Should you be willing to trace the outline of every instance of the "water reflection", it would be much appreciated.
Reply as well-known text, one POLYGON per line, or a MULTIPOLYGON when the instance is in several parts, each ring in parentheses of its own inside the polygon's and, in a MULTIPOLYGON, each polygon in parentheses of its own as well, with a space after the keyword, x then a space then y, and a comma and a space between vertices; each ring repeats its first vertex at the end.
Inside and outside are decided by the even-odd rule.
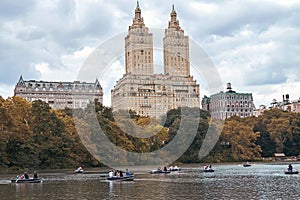
POLYGON ((40 193, 42 190, 42 183, 36 183, 28 184, 24 183, 21 183, 17 184, 13 184, 15 188, 16 194, 16 196, 23 196, 27 194, 29 194, 40 193))
POLYGON ((134 184, 136 184, 132 181, 105 181, 108 183, 109 187, 109 198, 112 199, 128 196, 129 198, 133 193, 132 189, 134 184))

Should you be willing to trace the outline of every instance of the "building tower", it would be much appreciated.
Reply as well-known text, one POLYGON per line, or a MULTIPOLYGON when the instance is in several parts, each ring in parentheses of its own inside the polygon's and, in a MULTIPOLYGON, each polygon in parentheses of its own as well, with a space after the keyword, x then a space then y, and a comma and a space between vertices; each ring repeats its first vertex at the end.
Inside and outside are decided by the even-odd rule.
POLYGON ((145 25, 141 13, 138 1, 135 10, 135 14, 132 25, 129 27, 128 34, 125 38, 125 60, 126 74, 116 82, 115 86, 111 91, 111 104, 114 111, 121 110, 134 110, 138 115, 159 118, 167 113, 169 110, 181 107, 200 107, 200 98, 199 100, 200 90, 199 85, 190 74, 189 55, 189 42, 188 37, 184 35, 184 31, 180 28, 178 19, 176 19, 177 15, 173 7, 171 14, 171 19, 168 27, 165 31, 164 42, 165 74, 154 74, 153 59, 153 43, 152 34, 148 32, 148 29, 145 25))
POLYGON ((139 2, 137 2, 137 6, 135 10, 135 14, 132 25, 129 27, 128 34, 125 38, 125 54, 126 70, 126 74, 134 74, 151 75, 154 73, 153 60, 153 38, 152 33, 149 33, 148 28, 145 26, 143 18, 141 15, 141 10, 139 6, 139 2))
POLYGON ((190 74, 189 51, 189 37, 184 35, 184 30, 180 27, 179 22, 177 19, 177 14, 175 10, 173 4, 172 9, 170 16, 171 16, 171 20, 169 22, 168 29, 165 29, 165 35, 163 39, 164 51, 164 73, 167 74, 174 76, 189 76, 190 74))

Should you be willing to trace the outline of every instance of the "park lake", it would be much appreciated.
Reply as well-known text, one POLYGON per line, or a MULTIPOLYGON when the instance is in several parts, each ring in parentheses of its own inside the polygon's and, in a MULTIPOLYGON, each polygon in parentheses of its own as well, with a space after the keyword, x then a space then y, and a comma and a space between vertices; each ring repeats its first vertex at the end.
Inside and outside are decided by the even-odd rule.
MULTIPOLYGON (((212 164, 216 172, 210 173, 203 173, 203 164, 185 165, 181 166, 182 170, 178 172, 174 172, 167 174, 150 174, 149 171, 154 168, 130 168, 135 175, 134 181, 123 182, 115 181, 107 181, 103 175, 98 173, 76 174, 66 170, 61 171, 41 172, 39 174, 43 181, 42 183, 29 183, 21 184, 10 183, 10 179, 15 177, 11 174, 0 174, 0 193, 1 199, 7 200, 14 199, 91 199, 299 199, 300 195, 299 191, 300 185, 300 175, 287 175, 283 173, 286 168, 288 163, 252 163, 251 167, 243 167, 242 163, 234 163, 232 164, 212 164)), ((295 169, 300 169, 300 164, 293 164, 295 169)), ((108 170, 103 168, 100 171, 108 170)), ((96 172, 97 169, 91 169, 96 172)))

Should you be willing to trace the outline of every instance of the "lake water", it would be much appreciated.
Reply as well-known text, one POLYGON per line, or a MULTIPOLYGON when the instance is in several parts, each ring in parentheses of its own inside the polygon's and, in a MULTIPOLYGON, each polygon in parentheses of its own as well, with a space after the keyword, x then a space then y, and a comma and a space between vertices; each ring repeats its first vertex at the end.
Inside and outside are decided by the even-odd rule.
MULTIPOLYGON (((197 165, 185 165, 180 172, 173 172, 169 174, 149 174, 148 170, 141 171, 135 170, 135 180, 131 182, 116 182, 106 181, 105 178, 97 174, 75 174, 64 172, 41 173, 39 174, 43 181, 42 183, 12 184, 9 180, 13 175, 0 175, 0 200, 20 199, 24 200, 31 199, 41 200, 62 199, 79 199, 83 200, 94 199, 168 199, 300 199, 300 175, 285 175, 283 171, 287 166, 287 164, 282 165, 278 164, 254 164, 250 167, 244 167, 240 164, 226 164, 214 165, 215 172, 211 173, 203 173, 201 164, 197 165)), ((293 164, 294 168, 300 169, 300 164, 293 164)))

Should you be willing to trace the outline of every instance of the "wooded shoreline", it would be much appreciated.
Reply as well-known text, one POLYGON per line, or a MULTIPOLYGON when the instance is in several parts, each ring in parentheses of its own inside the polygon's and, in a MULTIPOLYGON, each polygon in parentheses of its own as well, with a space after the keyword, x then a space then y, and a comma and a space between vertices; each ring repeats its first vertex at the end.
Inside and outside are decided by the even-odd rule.
MULTIPOLYGON (((163 120, 141 117, 130 111, 130 119, 127 111, 119 111, 118 124, 114 118, 114 114, 111 108, 103 106, 97 101, 90 105, 84 110, 80 109, 76 110, 67 109, 61 110, 52 110, 48 104, 40 100, 30 103, 19 97, 4 99, 0 97, 0 169, 7 171, 15 171, 25 169, 60 169, 81 167, 100 167, 104 165, 93 157, 85 147, 77 133, 78 124, 74 123, 74 113, 76 113, 76 119, 83 130, 86 137, 92 139, 97 135, 97 130, 90 128, 95 126, 89 119, 92 113, 97 113, 98 122, 111 142, 127 151, 140 153, 151 152, 159 149, 166 145, 175 137, 180 126, 181 116, 180 108, 169 111, 163 120), (148 138, 140 138, 129 135, 122 130, 131 123, 139 125, 131 129, 136 135, 158 133, 148 138)), ((262 161, 264 157, 273 157, 275 153, 284 153, 287 157, 294 156, 299 159, 300 147, 300 114, 274 109, 266 111, 261 116, 244 118, 232 117, 226 120, 224 125, 216 123, 211 124, 209 113, 198 108, 186 108, 190 116, 190 123, 198 123, 198 129, 195 137, 188 150, 175 162, 182 163, 222 163, 227 162, 262 161), (222 129, 222 134, 212 150, 205 158, 199 159, 199 152, 209 127, 217 131, 222 129)), ((94 146, 95 150, 100 147, 94 146)))

